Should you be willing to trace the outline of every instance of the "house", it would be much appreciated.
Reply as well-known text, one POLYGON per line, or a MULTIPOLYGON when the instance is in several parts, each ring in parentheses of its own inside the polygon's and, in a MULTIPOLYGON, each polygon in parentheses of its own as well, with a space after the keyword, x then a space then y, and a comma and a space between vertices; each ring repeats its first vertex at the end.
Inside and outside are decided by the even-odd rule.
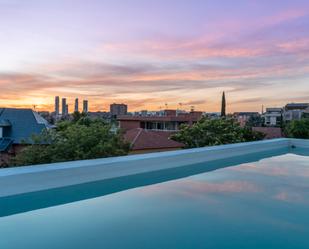
POLYGON ((131 150, 133 154, 165 151, 176 150, 183 148, 184 144, 178 142, 171 139, 170 140, 170 136, 174 133, 170 132, 158 131, 151 130, 147 130, 140 128, 137 128, 126 131, 124 137, 125 141, 129 142, 131 146, 131 150))
POLYGON ((1 108, 0 109, 0 165, 5 166, 8 162, 10 158, 15 155, 28 144, 32 144, 31 136, 34 134, 40 134, 44 130, 52 127, 49 123, 36 112, 30 109, 1 108))
POLYGON ((160 115, 132 115, 134 116, 124 115, 120 116, 116 119, 118 120, 120 129, 126 131, 132 129, 140 128, 148 130, 167 131, 178 131, 181 124, 186 124, 191 125, 199 121, 202 117, 202 112, 193 111, 186 113, 181 112, 180 114, 177 110, 166 110, 160 115))
POLYGON ((266 126, 277 127, 282 125, 283 115, 283 109, 281 108, 266 108, 266 112, 263 114, 264 120, 265 118, 264 125, 266 126))
POLYGON ((253 119, 261 117, 259 116, 261 115, 257 112, 235 112, 233 115, 233 116, 241 126, 245 126, 250 119, 253 119))
POLYGON ((308 112, 309 108, 309 103, 288 103, 283 109, 283 116, 284 120, 288 122, 294 120, 299 120, 308 112))

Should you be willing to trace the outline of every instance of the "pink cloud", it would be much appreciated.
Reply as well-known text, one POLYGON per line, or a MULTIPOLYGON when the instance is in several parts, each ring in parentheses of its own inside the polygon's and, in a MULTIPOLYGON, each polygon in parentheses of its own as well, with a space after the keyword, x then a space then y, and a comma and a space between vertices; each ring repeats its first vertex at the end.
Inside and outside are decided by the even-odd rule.
POLYGON ((256 193, 262 190, 256 185, 252 183, 245 181, 232 181, 216 182, 212 182, 192 180, 183 180, 178 182, 169 182, 163 185, 152 185, 144 189, 140 190, 141 193, 148 195, 165 193, 169 193, 174 195, 178 195, 190 197, 194 198, 199 197, 205 197, 211 193, 256 193))
POLYGON ((303 9, 303 8, 301 9, 292 9, 284 11, 265 19, 261 22, 265 25, 274 25, 278 24, 302 17, 308 14, 309 13, 308 9, 303 9))

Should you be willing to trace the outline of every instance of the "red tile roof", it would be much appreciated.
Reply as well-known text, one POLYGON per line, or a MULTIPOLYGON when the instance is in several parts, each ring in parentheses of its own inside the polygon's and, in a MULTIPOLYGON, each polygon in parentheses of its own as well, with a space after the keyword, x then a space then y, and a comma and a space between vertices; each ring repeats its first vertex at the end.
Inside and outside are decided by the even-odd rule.
POLYGON ((177 142, 168 138, 173 134, 169 132, 159 131, 155 131, 147 130, 140 128, 135 128, 137 129, 132 129, 127 131, 124 136, 125 140, 131 143, 132 149, 135 150, 140 150, 161 149, 165 149, 180 148, 184 147, 184 144, 177 142))
POLYGON ((267 139, 282 138, 283 136, 282 129, 278 127, 253 127, 254 132, 255 131, 258 131, 264 133, 266 135, 265 139, 267 139))

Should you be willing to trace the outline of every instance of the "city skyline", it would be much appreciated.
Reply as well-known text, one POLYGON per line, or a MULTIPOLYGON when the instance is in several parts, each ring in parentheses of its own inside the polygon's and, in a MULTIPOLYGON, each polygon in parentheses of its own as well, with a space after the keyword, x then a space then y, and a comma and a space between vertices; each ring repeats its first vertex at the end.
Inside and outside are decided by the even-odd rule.
POLYGON ((54 96, 64 96, 72 106, 76 97, 89 100, 89 110, 108 110, 111 103, 127 103, 132 111, 145 109, 152 110, 164 109, 167 102, 169 108, 176 109, 180 102, 187 111, 193 105, 197 110, 220 111, 222 91, 227 93, 227 111, 261 111, 261 105, 275 107, 290 102, 309 102, 309 4, 306 0, 260 1, 172 1, 159 0, 154 2, 139 0, 126 1, 74 1, 0 0, 0 88, 0 106, 13 107, 31 107, 35 105, 37 110, 54 110, 54 96))

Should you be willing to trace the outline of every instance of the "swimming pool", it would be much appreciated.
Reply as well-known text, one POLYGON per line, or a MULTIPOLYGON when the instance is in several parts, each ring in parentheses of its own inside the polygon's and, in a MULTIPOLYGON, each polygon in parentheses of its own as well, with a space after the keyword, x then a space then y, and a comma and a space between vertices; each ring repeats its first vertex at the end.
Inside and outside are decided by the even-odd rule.
MULTIPOLYGON (((307 146, 292 148, 271 146, 275 149, 237 155, 181 167, 175 167, 137 174, 129 178, 114 178, 110 181, 96 181, 12 195, 3 195, 0 199, 0 249, 31 248, 76 248, 219 248, 309 248, 308 236, 309 232, 309 150, 307 146)), ((13 174, 10 170, 3 175, 13 174)))

